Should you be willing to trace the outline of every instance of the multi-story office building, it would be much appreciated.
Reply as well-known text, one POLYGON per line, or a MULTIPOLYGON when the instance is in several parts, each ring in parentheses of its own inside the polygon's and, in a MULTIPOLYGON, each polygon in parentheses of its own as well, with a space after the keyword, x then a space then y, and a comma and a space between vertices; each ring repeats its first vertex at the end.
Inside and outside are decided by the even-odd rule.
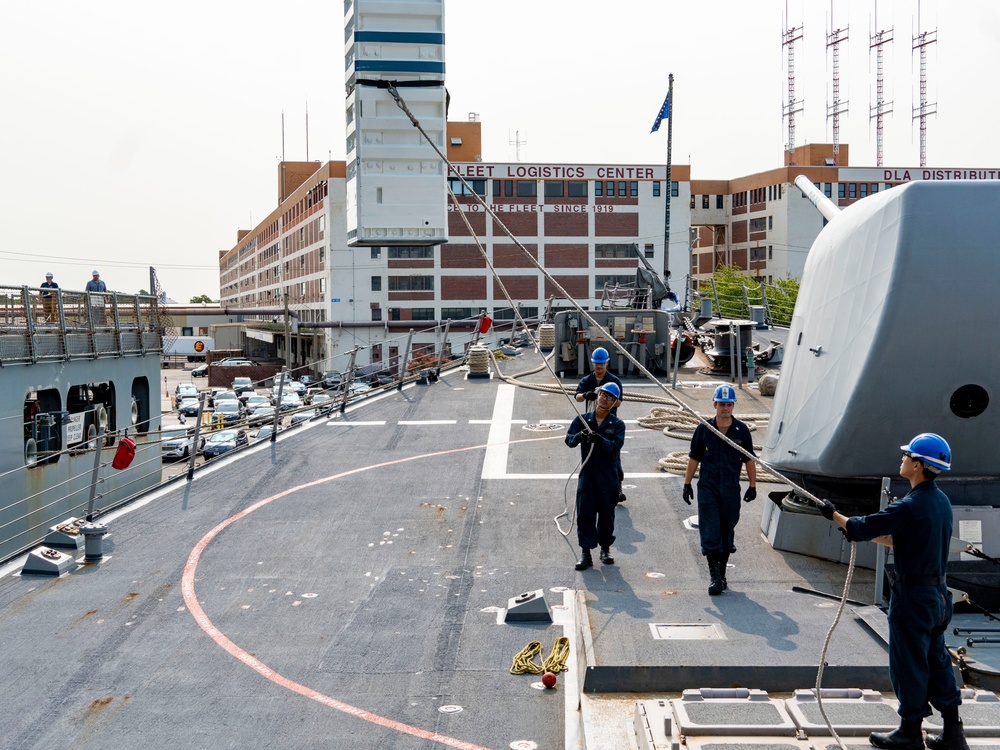
POLYGON ((501 321, 514 315, 503 286, 527 319, 540 314, 550 299, 556 308, 565 306, 556 288, 536 269, 535 260, 581 305, 599 306, 605 284, 634 281, 638 253, 656 269, 670 273, 669 284, 680 293, 686 283, 703 284, 719 265, 731 265, 759 281, 801 275, 809 248, 825 221, 792 181, 803 173, 838 205, 845 206, 891 186, 918 179, 1000 179, 999 170, 850 167, 847 145, 840 145, 840 165, 833 165, 832 145, 814 144, 796 148, 795 165, 728 180, 692 180, 688 165, 674 165, 668 187, 665 165, 500 163, 481 160, 480 122, 448 123, 448 157, 454 167, 449 183, 459 206, 449 203, 449 243, 433 246, 347 247, 344 162, 280 164, 277 208, 253 230, 240 232, 235 246, 220 256, 221 301, 223 306, 268 308, 271 312, 247 323, 246 336, 270 345, 277 356, 288 356, 284 324, 274 311, 285 303, 304 326, 290 336, 291 361, 318 370, 344 368, 348 351, 361 345, 357 363, 394 365, 413 328, 412 351, 439 350, 443 337, 438 323, 452 320, 452 348, 469 340, 453 335, 482 311, 501 321), (665 200, 670 195, 669 251, 664 254, 665 200), (490 220, 480 198, 497 214, 490 220))

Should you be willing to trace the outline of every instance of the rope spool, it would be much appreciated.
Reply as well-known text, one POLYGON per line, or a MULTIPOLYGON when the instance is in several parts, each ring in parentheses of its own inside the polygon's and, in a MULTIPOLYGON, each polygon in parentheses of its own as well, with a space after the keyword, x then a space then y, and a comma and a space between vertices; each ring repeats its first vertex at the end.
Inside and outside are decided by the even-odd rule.
POLYGON ((539 347, 544 351, 554 349, 555 345, 555 324, 544 323, 539 326, 539 347))
POLYGON ((480 374, 478 375, 488 374, 489 370, 489 363, 490 351, 485 347, 478 345, 470 347, 467 356, 470 374, 480 374))

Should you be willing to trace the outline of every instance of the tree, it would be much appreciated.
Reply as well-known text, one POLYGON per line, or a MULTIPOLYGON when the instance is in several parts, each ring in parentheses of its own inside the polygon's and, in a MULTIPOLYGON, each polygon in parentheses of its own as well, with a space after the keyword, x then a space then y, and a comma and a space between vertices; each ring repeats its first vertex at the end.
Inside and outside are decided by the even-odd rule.
POLYGON ((212 303, 213 301, 210 296, 206 295, 196 295, 190 299, 190 303, 194 304, 203 303, 212 303))
POLYGON ((711 286, 700 291, 713 295, 722 309, 715 312, 722 317, 737 318, 749 317, 749 311, 746 306, 748 299, 750 305, 765 305, 764 295, 766 294, 766 305, 772 325, 789 326, 799 287, 799 280, 789 277, 776 279, 773 284, 764 284, 753 277, 747 276, 736 266, 720 266, 713 274, 711 286))

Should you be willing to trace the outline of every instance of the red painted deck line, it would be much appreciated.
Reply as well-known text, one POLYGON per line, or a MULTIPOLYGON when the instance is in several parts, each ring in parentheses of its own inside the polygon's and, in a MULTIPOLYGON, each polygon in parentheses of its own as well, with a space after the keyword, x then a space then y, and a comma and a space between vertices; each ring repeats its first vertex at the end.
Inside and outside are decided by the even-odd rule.
MULTIPOLYGON (((283 498, 295 492, 358 473, 417 460, 468 451, 486 449, 486 444, 418 455, 357 468, 306 483, 286 490, 259 501, 220 523, 205 535, 192 550, 184 569, 182 580, 182 592, 186 606, 202 630, 227 652, 264 677, 278 685, 329 707, 383 727, 462 750, 490 750, 485 747, 409 725, 356 707, 328 696, 283 676, 241 648, 215 627, 198 602, 194 585, 196 569, 203 552, 216 536, 229 526, 275 500, 283 498)), ((510 441, 510 444, 562 439, 562 435, 510 441)))

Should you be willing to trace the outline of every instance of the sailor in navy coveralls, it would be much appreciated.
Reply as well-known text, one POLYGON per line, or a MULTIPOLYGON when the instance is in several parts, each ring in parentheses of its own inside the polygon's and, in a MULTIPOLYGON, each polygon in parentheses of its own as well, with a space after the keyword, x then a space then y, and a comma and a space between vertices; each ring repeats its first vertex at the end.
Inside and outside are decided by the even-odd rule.
MULTIPOLYGON (((756 499, 756 463, 730 446, 704 424, 699 424, 692 439, 684 482, 683 500, 690 505, 694 494, 691 483, 695 472, 700 465, 698 488, 698 520, 702 554, 707 558, 710 574, 709 595, 719 595, 727 588, 726 567, 730 554, 735 552, 734 533, 740 517, 740 472, 742 465, 746 464, 749 486, 742 498, 745 503, 756 499)), ((716 416, 707 422, 751 455, 755 455, 748 425, 732 417, 733 407, 736 399, 735 390, 731 385, 719 385, 713 398, 716 416)))
MULTIPOLYGON (((575 393, 575 401, 580 402, 586 401, 589 409, 596 403, 598 388, 607 383, 615 383, 619 389, 618 404, 620 404, 624 392, 622 384, 619 378, 607 370, 610 359, 609 353, 602 347, 598 347, 592 352, 591 359, 593 371, 580 380, 575 393)), ((619 480, 619 492, 618 502, 625 502, 627 497, 621 490, 621 485, 624 479, 624 475, 619 452, 616 458, 617 464, 616 468, 619 480)), ((618 416, 617 405, 610 411, 614 416, 618 416)))
POLYGON ((625 424, 611 413, 620 398, 620 390, 615 383, 607 383, 598 389, 595 410, 578 416, 572 422, 565 438, 566 445, 572 448, 579 445, 584 463, 579 474, 576 501, 578 540, 582 555, 575 568, 583 571, 593 565, 591 550, 600 545, 600 561, 606 565, 613 565, 614 561, 609 548, 614 541, 614 512, 618 501, 619 485, 617 470, 617 456, 624 442, 625 424))
POLYGON ((873 746, 890 750, 919 750, 925 746, 920 726, 923 718, 931 715, 930 705, 940 712, 944 722, 942 735, 927 737, 926 746, 932 750, 968 750, 958 711, 961 699, 944 638, 953 610, 951 595, 946 585, 946 568, 952 531, 952 508, 949 498, 936 486, 935 477, 941 471, 950 470, 951 452, 946 440, 932 433, 922 433, 901 448, 903 453, 899 474, 910 482, 911 490, 907 495, 872 515, 849 518, 838 512, 830 501, 824 500, 820 508, 824 516, 840 525, 850 541, 870 540, 893 547, 895 566, 888 616, 890 680, 899 703, 900 727, 890 733, 872 733, 868 739, 873 746))

